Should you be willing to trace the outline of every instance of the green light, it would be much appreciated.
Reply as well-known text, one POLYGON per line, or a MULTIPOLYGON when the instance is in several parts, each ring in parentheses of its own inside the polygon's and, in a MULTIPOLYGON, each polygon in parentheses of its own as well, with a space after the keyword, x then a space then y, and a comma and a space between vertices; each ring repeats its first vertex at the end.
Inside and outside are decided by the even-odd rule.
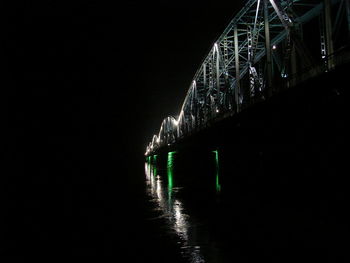
POLYGON ((174 154, 177 152, 169 152, 168 155, 167 164, 167 168, 168 184, 168 188, 169 192, 171 192, 173 187, 173 175, 174 159, 174 154))
POLYGON ((157 155, 153 155, 153 162, 156 163, 157 159, 157 155))
POLYGON ((219 192, 220 192, 221 188, 220 182, 219 179, 219 164, 218 151, 216 150, 212 152, 215 153, 215 157, 216 171, 216 191, 219 192))
POLYGON ((157 176, 157 155, 153 155, 153 175, 154 177, 157 176))
POLYGON ((151 163, 151 158, 149 155, 147 158, 147 167, 148 171, 150 171, 151 163))
POLYGON ((216 178, 216 188, 217 192, 220 192, 221 188, 221 186, 219 182, 219 176, 217 173, 216 178))

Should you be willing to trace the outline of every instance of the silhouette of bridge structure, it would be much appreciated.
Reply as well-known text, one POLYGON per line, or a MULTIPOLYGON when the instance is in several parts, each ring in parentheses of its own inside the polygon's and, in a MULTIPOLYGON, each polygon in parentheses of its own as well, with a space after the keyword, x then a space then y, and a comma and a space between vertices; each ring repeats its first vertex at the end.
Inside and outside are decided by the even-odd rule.
POLYGON ((350 40, 350 0, 249 0, 230 22, 224 31, 216 41, 198 69, 188 90, 180 111, 177 117, 169 116, 164 119, 157 134, 154 135, 145 152, 146 156, 156 153, 159 149, 173 145, 179 141, 231 116, 238 115, 259 102, 268 101, 273 97, 285 90, 293 88, 308 80, 329 72, 336 71, 339 66, 347 64, 350 60, 349 44, 350 40))

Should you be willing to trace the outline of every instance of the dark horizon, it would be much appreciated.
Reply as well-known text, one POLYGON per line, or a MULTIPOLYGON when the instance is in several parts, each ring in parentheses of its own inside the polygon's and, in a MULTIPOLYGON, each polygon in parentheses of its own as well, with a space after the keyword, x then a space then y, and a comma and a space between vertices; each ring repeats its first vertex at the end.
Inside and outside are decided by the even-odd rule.
POLYGON ((57 108, 48 110, 58 115, 73 111, 79 115, 78 119, 94 115, 93 110, 100 117, 106 114, 110 115, 106 121, 124 123, 116 129, 125 137, 130 137, 137 147, 142 144, 143 150, 165 116, 178 114, 188 88, 197 69, 213 43, 240 7, 238 3, 229 5, 224 11, 219 8, 226 2, 209 5, 181 5, 160 4, 156 2, 145 5, 136 3, 112 6, 104 4, 78 2, 72 5, 58 4, 40 4, 11 6, 4 24, 5 31, 3 56, 5 69, 4 76, 11 88, 6 89, 9 97, 27 97, 17 107, 10 104, 9 112, 24 111, 21 107, 31 107, 30 98, 37 103, 57 103, 57 108), (212 12, 213 8, 220 11, 214 17, 212 12), (86 103, 79 98, 87 96, 86 103))

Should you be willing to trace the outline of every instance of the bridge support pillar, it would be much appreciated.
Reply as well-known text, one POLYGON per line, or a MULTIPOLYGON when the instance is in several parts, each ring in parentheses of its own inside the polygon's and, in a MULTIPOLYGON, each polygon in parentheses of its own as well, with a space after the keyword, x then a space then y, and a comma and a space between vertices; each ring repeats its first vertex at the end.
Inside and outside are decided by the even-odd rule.
POLYGON ((295 86, 298 81, 297 67, 296 50, 296 46, 294 42, 291 47, 290 62, 291 66, 290 71, 290 84, 291 86, 295 86))

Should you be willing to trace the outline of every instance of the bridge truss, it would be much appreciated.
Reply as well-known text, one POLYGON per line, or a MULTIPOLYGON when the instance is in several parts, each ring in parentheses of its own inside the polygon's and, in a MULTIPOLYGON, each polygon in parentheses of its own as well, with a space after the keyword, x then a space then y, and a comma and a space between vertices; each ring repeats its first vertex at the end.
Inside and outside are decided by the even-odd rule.
POLYGON ((292 87, 305 80, 334 69, 336 65, 349 61, 350 19, 350 0, 248 0, 245 5, 232 20, 214 44, 195 74, 177 118, 169 116, 163 120, 159 131, 148 145, 145 154, 149 155, 157 149, 166 145, 170 145, 182 138, 209 126, 214 122, 238 113, 257 102, 265 100, 284 89, 292 87))

